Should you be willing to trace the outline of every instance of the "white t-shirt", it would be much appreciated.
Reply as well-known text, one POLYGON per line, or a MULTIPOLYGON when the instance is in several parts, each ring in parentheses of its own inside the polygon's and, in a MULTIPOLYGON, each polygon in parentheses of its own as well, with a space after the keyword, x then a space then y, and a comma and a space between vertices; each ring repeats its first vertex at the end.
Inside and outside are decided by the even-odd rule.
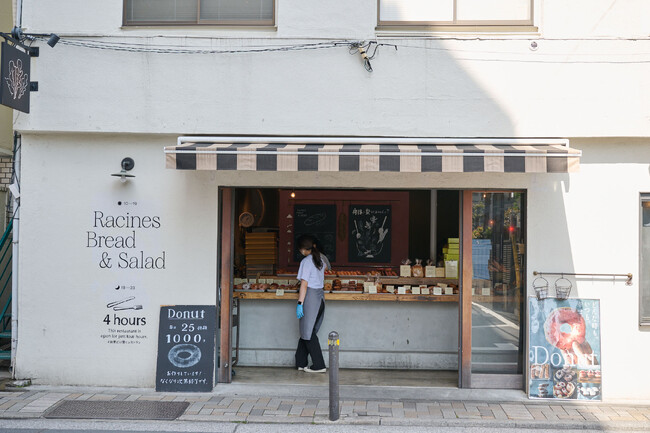
MULTIPOLYGON (((307 281, 308 288, 320 289, 324 287, 324 273, 326 265, 323 259, 323 265, 320 270, 314 265, 312 255, 307 255, 309 256, 304 257, 300 264, 299 270, 297 276, 298 279, 307 281)), ((323 256, 321 255, 321 261, 323 256)))

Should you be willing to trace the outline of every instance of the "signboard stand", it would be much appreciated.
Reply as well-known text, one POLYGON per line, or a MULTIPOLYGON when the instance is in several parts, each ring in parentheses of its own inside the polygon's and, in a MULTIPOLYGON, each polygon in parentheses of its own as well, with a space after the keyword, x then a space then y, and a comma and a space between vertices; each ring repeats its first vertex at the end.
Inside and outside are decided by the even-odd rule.
POLYGON ((581 400, 602 401, 602 394, 600 323, 600 311, 599 300, 591 299, 576 299, 572 298, 564 300, 549 298, 542 300, 530 296, 529 301, 530 318, 529 323, 529 397, 534 398, 565 400, 581 400))
POLYGON ((216 306, 185 305, 181 306, 161 306, 160 313, 156 380, 156 391, 177 392, 211 392, 214 386, 216 326, 216 306))

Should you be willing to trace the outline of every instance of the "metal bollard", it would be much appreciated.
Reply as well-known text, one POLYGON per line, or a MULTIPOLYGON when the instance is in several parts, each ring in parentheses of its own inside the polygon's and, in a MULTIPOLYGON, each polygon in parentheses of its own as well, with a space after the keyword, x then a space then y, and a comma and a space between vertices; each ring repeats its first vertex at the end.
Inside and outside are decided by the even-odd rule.
POLYGON ((328 339, 329 361, 329 417, 330 421, 335 421, 339 419, 339 335, 335 330, 329 333, 328 339))

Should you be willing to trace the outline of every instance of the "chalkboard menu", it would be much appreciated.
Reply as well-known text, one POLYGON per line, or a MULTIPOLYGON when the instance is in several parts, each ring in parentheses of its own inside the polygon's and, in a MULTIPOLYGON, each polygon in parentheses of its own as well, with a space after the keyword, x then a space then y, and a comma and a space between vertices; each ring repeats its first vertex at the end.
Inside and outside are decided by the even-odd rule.
POLYGON ((161 306, 160 314, 156 382, 156 391, 187 392, 209 392, 213 390, 215 368, 214 361, 216 330, 216 306, 188 305, 180 306, 161 306))
POLYGON ((350 205, 349 210, 349 235, 348 262, 377 263, 388 263, 391 259, 391 238, 392 234, 391 219, 391 205, 350 205))
POLYGON ((321 252, 327 256, 330 262, 336 262, 336 205, 295 204, 294 207, 294 261, 300 262, 303 258, 298 246, 297 241, 300 236, 306 234, 310 234, 315 236, 319 242, 321 248, 321 252))

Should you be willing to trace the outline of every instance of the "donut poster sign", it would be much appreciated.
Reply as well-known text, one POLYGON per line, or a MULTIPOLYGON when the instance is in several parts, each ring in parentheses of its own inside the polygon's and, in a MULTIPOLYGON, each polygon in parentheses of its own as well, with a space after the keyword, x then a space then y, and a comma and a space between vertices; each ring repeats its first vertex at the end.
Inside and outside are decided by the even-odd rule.
POLYGON ((184 305, 186 306, 161 306, 159 332, 156 383, 156 391, 203 392, 212 391, 215 366, 214 361, 216 330, 216 306, 184 305))
POLYGON ((601 358, 600 331, 600 311, 599 300, 587 299, 574 299, 560 300, 551 298, 540 300, 530 297, 529 302, 530 319, 529 326, 529 397, 549 399, 602 400, 602 382, 600 362, 601 358))

